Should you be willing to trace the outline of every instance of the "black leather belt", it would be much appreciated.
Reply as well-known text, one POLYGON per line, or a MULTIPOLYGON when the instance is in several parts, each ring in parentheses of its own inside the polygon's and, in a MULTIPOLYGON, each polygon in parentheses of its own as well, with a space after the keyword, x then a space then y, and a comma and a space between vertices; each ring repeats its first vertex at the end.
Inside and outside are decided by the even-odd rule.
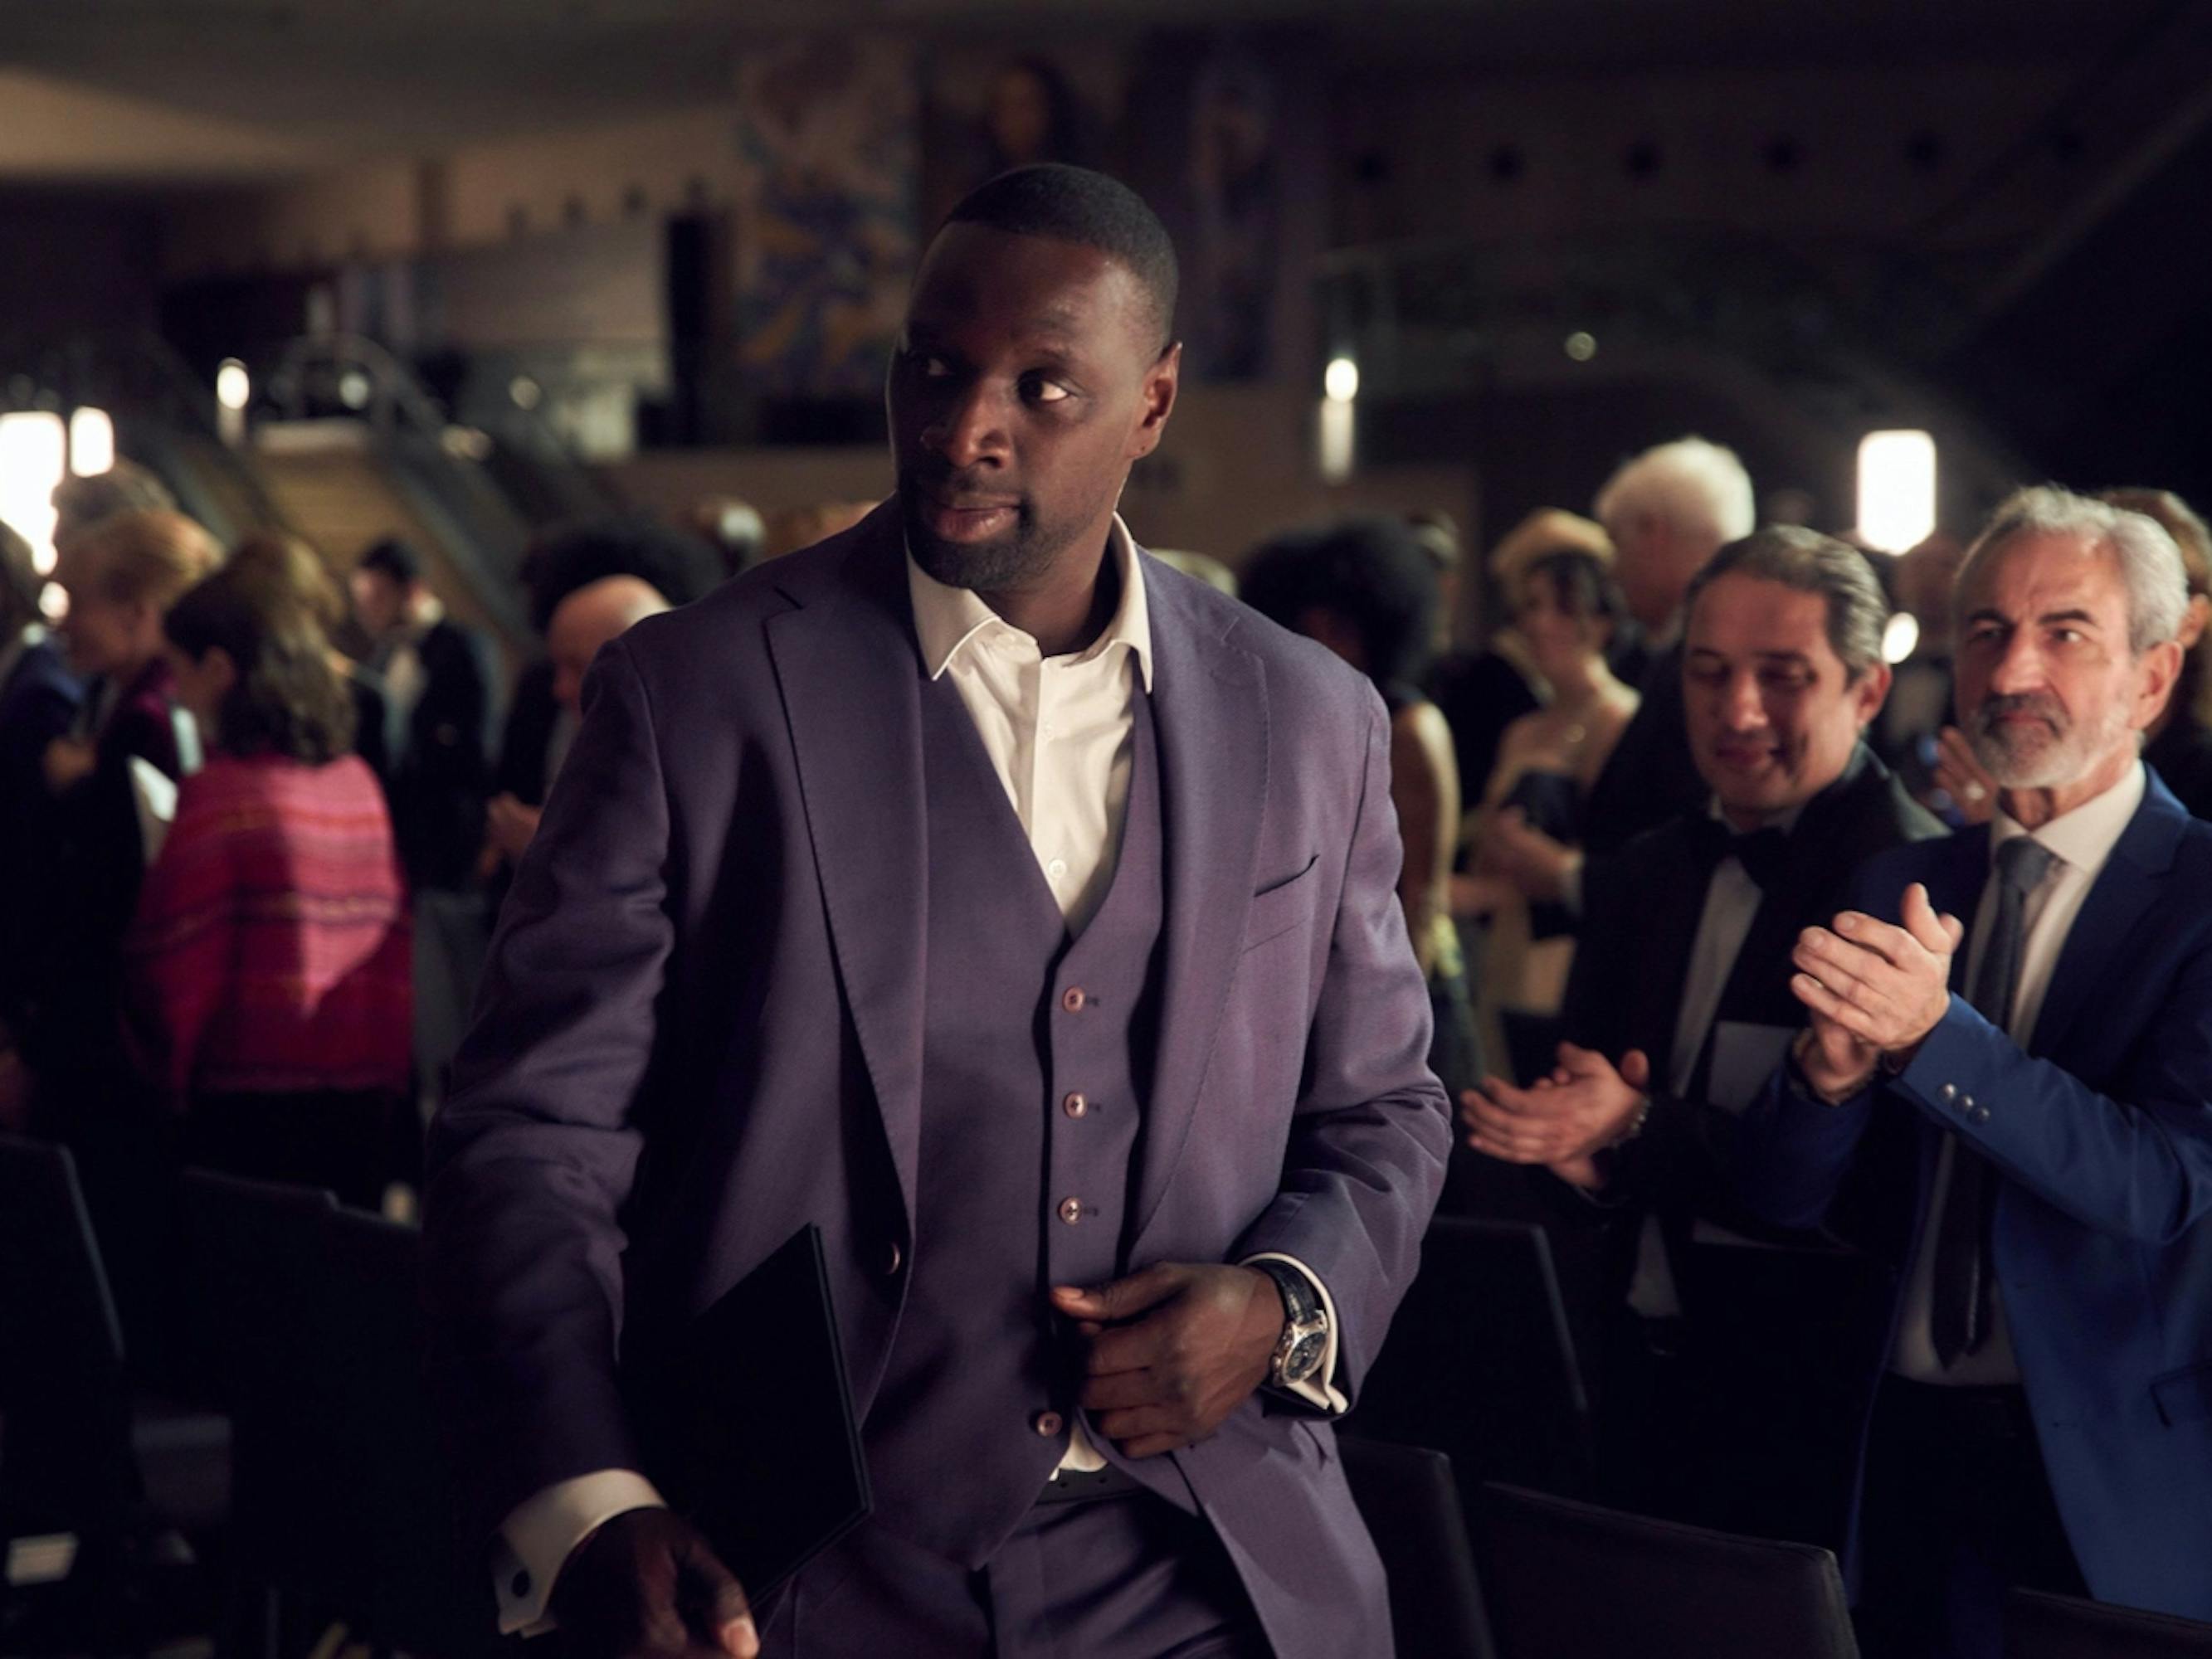
POLYGON ((1047 1480, 1036 1502, 1045 1504, 1055 1504, 1133 1495, 1145 1491, 1144 1486, 1124 1471, 1110 1462, 1096 1472, 1081 1472, 1060 1468, 1047 1480))

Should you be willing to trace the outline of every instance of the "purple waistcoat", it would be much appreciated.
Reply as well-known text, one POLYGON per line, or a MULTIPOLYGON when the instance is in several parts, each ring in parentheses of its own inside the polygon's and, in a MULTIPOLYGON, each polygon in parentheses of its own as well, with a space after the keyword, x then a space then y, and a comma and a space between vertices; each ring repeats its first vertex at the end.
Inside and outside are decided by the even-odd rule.
POLYGON ((912 1263, 904 1309, 865 1433, 880 1525, 971 1567, 989 1559, 1031 1504, 1060 1456, 1074 1409, 1073 1345, 1048 1307, 1051 1285, 1103 1284, 1123 1271, 1129 1197, 1156 1045, 1163 885, 1160 792, 1149 702, 1140 686, 1133 694, 1133 763, 1123 838, 1108 894, 1073 939, 956 686, 939 679, 921 696, 928 872, 923 1075, 912 1263), (1024 1402, 1002 1419, 962 1408, 974 1399, 1024 1402))

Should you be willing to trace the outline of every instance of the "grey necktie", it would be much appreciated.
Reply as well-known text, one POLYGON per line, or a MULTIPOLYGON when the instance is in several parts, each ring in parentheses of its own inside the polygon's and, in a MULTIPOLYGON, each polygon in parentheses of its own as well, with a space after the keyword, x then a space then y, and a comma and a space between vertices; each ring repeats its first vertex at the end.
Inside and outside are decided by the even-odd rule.
MULTIPOLYGON (((1948 1368, 1962 1355, 1978 1352, 1988 1336, 1992 1310, 1989 1222, 1994 1208, 1996 1172, 1988 1161, 1962 1141, 1955 1141, 1950 1182, 1936 1244, 1930 1331, 1936 1358, 1948 1368)), ((2057 855, 2027 835, 2009 838, 1996 852, 1997 908, 1968 998, 1974 1007, 1999 1029, 2007 1027, 2016 996, 2025 944, 2027 902, 2057 860, 2057 855)))

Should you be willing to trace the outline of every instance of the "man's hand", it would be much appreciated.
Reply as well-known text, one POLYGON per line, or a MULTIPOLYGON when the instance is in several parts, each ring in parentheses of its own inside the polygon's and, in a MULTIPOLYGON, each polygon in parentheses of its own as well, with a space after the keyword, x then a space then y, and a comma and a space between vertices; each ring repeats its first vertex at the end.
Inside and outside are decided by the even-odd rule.
POLYGON ((550 1607, 572 1654, 593 1659, 756 1659, 761 1648, 744 1591, 696 1530, 667 1509, 642 1507, 612 1516, 576 1547, 558 1574, 550 1607))
POLYGON ((1816 927, 1804 930, 1792 956, 1801 971, 1791 979, 1791 990, 1815 1017, 1838 1029, 1839 1036, 1822 1039, 1821 1048, 1843 1062, 1853 1054, 1841 1042, 1845 1036, 1876 1053, 1906 1060, 1944 1016, 1949 1003, 1948 980, 1952 958, 1965 937, 1964 925, 1954 916, 1936 914, 1925 887, 1917 882, 1906 890, 1901 907, 1904 926, 1891 926, 1860 912, 1846 911, 1835 917, 1832 930, 1816 927))
POLYGON ((537 832, 543 811, 526 805, 510 793, 502 793, 488 802, 486 818, 488 842, 509 864, 518 864, 537 832))
POLYGON ((1510 807, 1498 811, 1484 836, 1478 860, 1478 870, 1495 873, 1533 903, 1556 903, 1563 901, 1569 876, 1577 856, 1571 848, 1528 823, 1521 808, 1510 807))
POLYGON ((1160 1264, 1096 1290, 1055 1287, 1052 1304, 1088 1341, 1087 1379, 1079 1398, 1102 1431, 1133 1459, 1181 1449, 1205 1438, 1265 1381, 1286 1319, 1282 1296, 1272 1278, 1255 1268, 1238 1266, 1160 1264))
POLYGON ((1648 1103, 1650 1061, 1639 1049, 1626 1052, 1618 1070, 1601 1054, 1565 1042, 1559 1046, 1557 1068, 1528 1089, 1520 1089, 1493 1077, 1462 1096, 1461 1118, 1470 1147, 1505 1162, 1545 1165, 1563 1178, 1582 1187, 1602 1184, 1591 1158, 1620 1139, 1648 1103))
POLYGON ((42 769, 47 789, 54 795, 63 794, 95 769, 98 754, 93 744, 75 738, 64 736, 52 738, 42 755, 42 769))
POLYGON ((1954 803, 1964 822, 1970 824, 1987 823, 1995 811, 1997 786, 1995 780, 1980 763, 1965 734, 1956 726, 1945 726, 1939 736, 1934 779, 1954 803))

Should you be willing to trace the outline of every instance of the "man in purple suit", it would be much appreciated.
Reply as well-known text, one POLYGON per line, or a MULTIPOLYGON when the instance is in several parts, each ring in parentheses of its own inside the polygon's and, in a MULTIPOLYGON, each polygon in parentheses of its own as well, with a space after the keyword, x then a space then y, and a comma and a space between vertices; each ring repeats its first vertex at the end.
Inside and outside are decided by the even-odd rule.
POLYGON ((1382 1572, 1346 1489, 1328 1420, 1355 1396, 1413 1267, 1450 1139, 1445 1096, 1425 1068, 1429 1006, 1394 896, 1400 860, 1382 702, 1352 670, 1138 550, 1114 511, 1131 464, 1157 447, 1176 396, 1173 249, 1141 200, 1100 174, 1045 166, 1001 176, 957 207, 923 260, 888 382, 897 495, 854 530, 638 627, 601 653, 586 690, 586 716, 506 907, 477 1013, 434 1136, 426 1219, 434 1346, 472 1517, 491 1546, 506 1628, 557 1620, 583 1653, 1322 1657, 1392 1651, 1382 1572), (757 1607, 648 1482, 622 1376, 809 1221, 819 1224, 876 1500, 872 1519, 757 1607))

